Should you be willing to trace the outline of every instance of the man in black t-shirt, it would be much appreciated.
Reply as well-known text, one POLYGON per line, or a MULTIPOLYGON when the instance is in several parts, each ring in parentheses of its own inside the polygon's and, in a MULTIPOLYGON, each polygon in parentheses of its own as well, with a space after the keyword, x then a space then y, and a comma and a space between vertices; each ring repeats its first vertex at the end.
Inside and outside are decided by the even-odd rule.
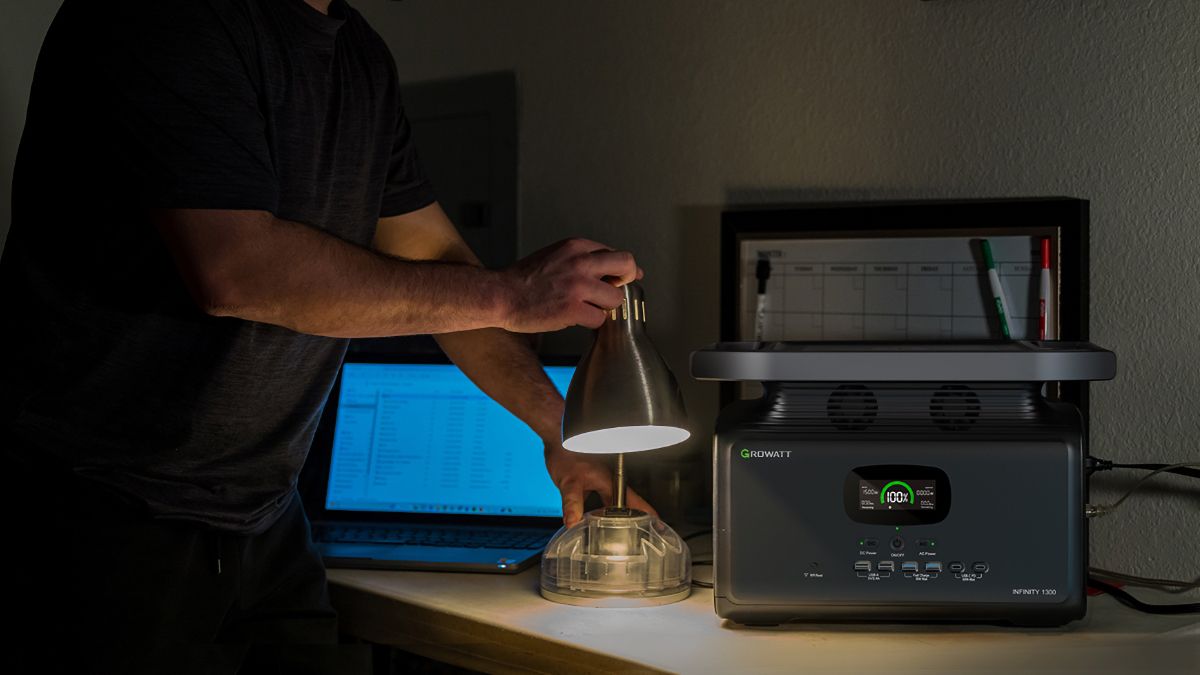
MULTIPOLYGON (((558 443, 562 401, 519 334, 599 324, 623 296, 615 286, 641 276, 632 255, 578 238, 551 246, 502 271, 484 270, 437 204, 415 155, 390 53, 359 14, 340 0, 66 0, 42 45, 14 175, 13 224, 0 265, 0 299, 22 350, 7 352, 0 402, 7 513, 24 515, 8 540, 29 547, 7 577, 19 581, 17 608, 29 632, 87 645, 86 662, 98 670, 152 668, 181 653, 204 672, 270 654, 266 642, 325 644, 336 640, 336 623, 295 488, 319 415, 344 354, 347 338, 428 333, 481 388, 528 423, 545 440, 547 469, 562 493, 565 522, 578 521, 587 490, 609 498, 610 476, 602 462, 565 452, 558 443)), ((312 654, 290 647, 279 651, 318 664, 312 654)), ((632 506, 650 508, 632 493, 632 506)))

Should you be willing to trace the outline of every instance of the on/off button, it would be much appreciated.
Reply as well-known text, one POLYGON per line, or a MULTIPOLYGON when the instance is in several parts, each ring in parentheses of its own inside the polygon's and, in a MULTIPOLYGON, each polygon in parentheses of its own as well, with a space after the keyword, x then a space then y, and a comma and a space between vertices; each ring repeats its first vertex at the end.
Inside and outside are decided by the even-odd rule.
POLYGON ((894 550, 898 551, 904 549, 905 545, 905 542, 903 538, 897 536, 892 539, 890 543, 890 547, 894 550))

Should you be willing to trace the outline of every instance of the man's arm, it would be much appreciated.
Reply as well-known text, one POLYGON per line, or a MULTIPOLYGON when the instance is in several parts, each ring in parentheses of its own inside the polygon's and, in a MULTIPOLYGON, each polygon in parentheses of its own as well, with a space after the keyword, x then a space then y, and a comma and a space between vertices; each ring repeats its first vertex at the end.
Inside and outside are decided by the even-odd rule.
MULTIPOLYGON (((448 332, 494 327, 523 332, 555 330, 572 325, 598 326, 604 319, 604 309, 620 305, 622 293, 602 279, 611 276, 627 281, 636 275, 632 256, 585 240, 568 240, 539 252, 502 271, 486 270, 465 260, 416 261, 403 259, 352 244, 304 224, 278 219, 268 212, 206 209, 172 209, 152 212, 152 218, 197 304, 209 314, 275 324, 301 332, 336 337, 369 337, 448 332)), ((400 218, 419 223, 442 211, 434 205, 400 218)))
MULTIPOLYGON (((541 438, 545 446, 547 468, 563 499, 564 522, 569 526, 582 518, 584 498, 587 492, 597 491, 606 504, 612 500, 612 473, 606 459, 568 452, 561 447, 562 398, 545 374, 538 359, 523 337, 498 328, 444 333, 435 337, 446 354, 487 394, 529 425, 541 438)), ((430 208, 380 221, 375 240, 375 247, 383 253, 413 259, 436 259, 479 266, 479 261, 437 204, 430 208)), ((630 489, 627 498, 631 507, 653 512, 652 508, 630 489)))

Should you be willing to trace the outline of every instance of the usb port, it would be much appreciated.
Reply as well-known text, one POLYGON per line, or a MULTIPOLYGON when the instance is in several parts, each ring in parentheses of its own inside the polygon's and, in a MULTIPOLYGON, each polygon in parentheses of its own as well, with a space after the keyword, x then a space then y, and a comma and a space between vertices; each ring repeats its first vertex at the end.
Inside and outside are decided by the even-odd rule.
POLYGON ((878 570, 881 572, 890 572, 894 571, 895 567, 894 561, 888 560, 878 562, 878 570))
POLYGON ((948 565, 948 570, 952 573, 958 574, 963 572, 965 569, 965 565, 961 562, 950 562, 948 565))
POLYGON ((858 561, 854 564, 854 568, 856 572, 871 572, 871 562, 863 560, 864 561, 858 561))
POLYGON ((989 569, 988 563, 982 562, 975 562, 972 566, 973 572, 978 573, 986 573, 989 569))
POLYGON ((942 562, 926 562, 924 565, 924 569, 926 573, 938 573, 942 572, 942 562))
POLYGON ((910 573, 914 573, 918 571, 918 563, 915 561, 904 561, 901 568, 903 572, 910 573))

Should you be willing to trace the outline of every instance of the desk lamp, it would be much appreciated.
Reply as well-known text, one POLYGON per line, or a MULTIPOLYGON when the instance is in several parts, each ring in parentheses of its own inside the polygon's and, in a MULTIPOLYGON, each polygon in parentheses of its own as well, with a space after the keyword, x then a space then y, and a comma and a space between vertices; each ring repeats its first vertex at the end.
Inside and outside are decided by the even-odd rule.
POLYGON ((567 393, 563 423, 563 447, 579 453, 615 454, 613 504, 587 513, 579 523, 559 531, 548 544, 542 560, 541 594, 548 599, 566 604, 602 607, 628 607, 666 604, 686 598, 690 592, 691 566, 689 549, 673 529, 657 517, 626 506, 624 453, 651 450, 677 444, 687 439, 686 414, 677 381, 645 332, 646 310, 643 291, 637 283, 624 285, 625 298, 596 332, 594 342, 574 374, 567 393))

